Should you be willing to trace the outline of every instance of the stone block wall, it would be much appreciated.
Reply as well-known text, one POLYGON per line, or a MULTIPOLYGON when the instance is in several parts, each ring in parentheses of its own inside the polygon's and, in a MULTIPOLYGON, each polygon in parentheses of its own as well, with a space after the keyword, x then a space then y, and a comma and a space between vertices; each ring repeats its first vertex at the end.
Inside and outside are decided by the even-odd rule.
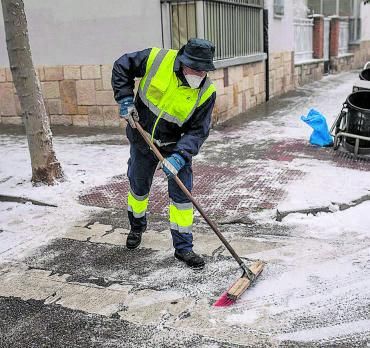
POLYGON ((324 71, 324 62, 321 60, 313 60, 313 61, 301 64, 296 64, 295 67, 294 78, 294 82, 295 88, 302 86, 305 84, 322 79, 324 71))
MULTIPOLYGON (((39 78, 45 102, 46 109, 52 125, 58 125, 95 126, 112 127, 116 127, 123 123, 119 118, 118 113, 118 107, 113 97, 113 92, 111 86, 111 76, 112 66, 108 65, 66 65, 68 66, 41 67, 37 67, 36 72, 39 78)), ((12 76, 9 68, 0 68, 0 122, 4 124, 22 124, 21 110, 18 98, 15 93, 15 88, 12 81, 12 76)))
POLYGON ((354 69, 361 69, 367 61, 370 61, 370 41, 362 41, 360 44, 350 45, 350 49, 348 54, 342 56, 330 57, 330 64, 331 72, 338 73, 344 71, 348 71, 354 69))
POLYGON ((370 61, 370 41, 362 41, 360 44, 350 45, 350 51, 354 56, 353 60, 354 68, 363 68, 365 63, 369 61, 370 61))
POLYGON ((354 54, 347 54, 342 56, 332 57, 330 59, 330 71, 333 73, 338 73, 344 71, 348 71, 355 68, 355 63, 354 54))
POLYGON ((276 52, 270 53, 269 62, 269 88, 270 98, 283 94, 293 89, 294 89, 294 52, 288 52, 276 52))
MULTIPOLYGON (((90 127, 115 127, 124 125, 124 121, 120 119, 118 105, 114 99, 111 84, 111 77, 112 65, 68 65, 67 66, 43 67, 37 67, 36 71, 40 81, 47 111, 52 125, 70 125, 90 127)), ((220 123, 265 101, 265 80, 264 61, 260 62, 224 68, 209 73, 217 88, 217 98, 213 116, 213 124, 220 123)), ((10 68, 0 68, 0 124, 22 124, 21 110, 18 98, 15 93, 10 68)), ((140 82, 136 81, 136 90, 140 82)))
POLYGON ((258 104, 265 102, 265 61, 253 63, 243 65, 233 66, 217 70, 209 74, 217 89, 217 96, 215 108, 213 114, 213 123, 215 124, 220 123, 250 109, 258 104))

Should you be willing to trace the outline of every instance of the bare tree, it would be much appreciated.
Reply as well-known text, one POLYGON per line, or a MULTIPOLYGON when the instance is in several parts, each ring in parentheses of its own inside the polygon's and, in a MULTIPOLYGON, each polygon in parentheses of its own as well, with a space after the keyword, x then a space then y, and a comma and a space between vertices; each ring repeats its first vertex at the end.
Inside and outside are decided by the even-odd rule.
POLYGON ((37 78, 32 59, 28 35, 27 22, 25 13, 23 0, 1 0, 3 12, 8 55, 15 88, 20 101, 23 114, 23 119, 27 136, 32 168, 32 183, 45 183, 51 185, 58 179, 63 178, 63 172, 61 166, 56 157, 53 147, 49 119, 47 114, 43 97, 41 91, 39 79, 37 78))

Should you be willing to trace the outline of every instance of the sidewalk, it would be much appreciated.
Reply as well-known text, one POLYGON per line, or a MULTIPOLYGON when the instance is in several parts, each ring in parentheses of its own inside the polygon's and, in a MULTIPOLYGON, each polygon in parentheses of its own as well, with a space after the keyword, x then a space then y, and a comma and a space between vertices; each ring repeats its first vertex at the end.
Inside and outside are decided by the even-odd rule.
MULTIPOLYGON (((370 255, 370 202, 366 198, 370 193, 370 162, 354 160, 329 148, 314 148, 307 143, 311 130, 298 118, 312 107, 320 110, 331 124, 349 93, 357 73, 346 73, 326 78, 258 108, 214 129, 194 162, 194 196, 220 227, 225 236, 248 263, 259 258, 267 263, 265 269, 254 286, 232 307, 217 309, 210 305, 241 273, 238 266, 198 214, 194 228, 195 250, 205 256, 207 264, 204 272, 193 272, 174 259, 167 219, 168 202, 166 180, 160 171, 156 175, 150 197, 149 231, 145 232, 141 248, 130 252, 124 246, 128 228, 125 206, 128 184, 125 175, 128 147, 120 144, 123 137, 109 134, 84 137, 56 137, 57 153, 64 158, 64 166, 70 174, 69 187, 63 184, 55 189, 38 191, 42 198, 59 204, 58 209, 27 207, 4 203, 0 211, 9 215, 0 219, 0 243, 8 243, 9 249, 0 252, 0 313, 0 327, 4 328, 0 346, 22 347, 49 344, 54 347, 278 347, 340 347, 367 346, 370 342, 370 255), (276 221, 276 210, 287 211, 328 206, 330 212, 314 214, 291 213, 281 222, 276 221), (42 241, 43 225, 48 225, 48 241, 42 241), (44 245, 35 250, 35 239, 44 245), (362 197, 361 203, 350 204, 362 197), (348 208, 339 210, 344 203, 348 208)), ((0 189, 6 194, 35 193, 27 184, 23 189, 17 185, 22 176, 8 178, 13 175, 10 169, 0 172, 0 189)), ((19 139, 0 135, 0 140, 8 153, 12 149, 16 160, 23 158, 18 149, 19 139)))

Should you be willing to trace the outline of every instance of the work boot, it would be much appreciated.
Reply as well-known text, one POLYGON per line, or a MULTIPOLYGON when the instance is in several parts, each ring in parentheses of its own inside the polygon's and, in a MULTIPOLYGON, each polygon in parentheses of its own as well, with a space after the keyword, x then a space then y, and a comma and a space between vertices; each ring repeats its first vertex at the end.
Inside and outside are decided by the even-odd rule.
POLYGON ((147 229, 145 228, 144 228, 140 230, 130 230, 130 231, 127 237, 126 244, 127 248, 130 249, 134 249, 138 247, 140 245, 142 237, 142 233, 147 229))
POLYGON ((185 252, 181 253, 180 251, 176 250, 174 255, 177 259, 182 261, 186 263, 186 265, 194 269, 203 269, 205 265, 204 259, 203 258, 192 251, 185 252))

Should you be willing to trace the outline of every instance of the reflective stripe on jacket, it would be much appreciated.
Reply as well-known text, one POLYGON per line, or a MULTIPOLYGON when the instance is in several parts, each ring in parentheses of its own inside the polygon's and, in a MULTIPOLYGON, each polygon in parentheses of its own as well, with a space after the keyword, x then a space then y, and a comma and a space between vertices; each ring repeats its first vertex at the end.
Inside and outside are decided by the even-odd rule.
MULTIPOLYGON (((198 89, 191 89, 184 78, 177 56, 178 52, 174 50, 167 50, 155 48, 123 55, 114 64, 112 75, 112 85, 117 103, 126 96, 133 95, 134 77, 142 77, 135 102, 140 118, 140 123, 156 143, 165 144, 165 151, 180 153, 187 160, 198 153, 200 147, 208 136, 211 122, 211 115, 216 97, 215 88, 210 79, 206 78, 198 89)), ((127 134, 130 142, 142 142, 137 130, 127 127, 127 134)))
POLYGON ((152 48, 148 61, 145 75, 140 83, 139 91, 139 95, 144 103, 158 118, 162 118, 181 127, 192 115, 195 109, 206 101, 215 91, 215 87, 207 77, 201 88, 195 89, 179 84, 179 80, 174 70, 174 64, 178 51, 174 50, 168 50, 156 48, 152 48))

